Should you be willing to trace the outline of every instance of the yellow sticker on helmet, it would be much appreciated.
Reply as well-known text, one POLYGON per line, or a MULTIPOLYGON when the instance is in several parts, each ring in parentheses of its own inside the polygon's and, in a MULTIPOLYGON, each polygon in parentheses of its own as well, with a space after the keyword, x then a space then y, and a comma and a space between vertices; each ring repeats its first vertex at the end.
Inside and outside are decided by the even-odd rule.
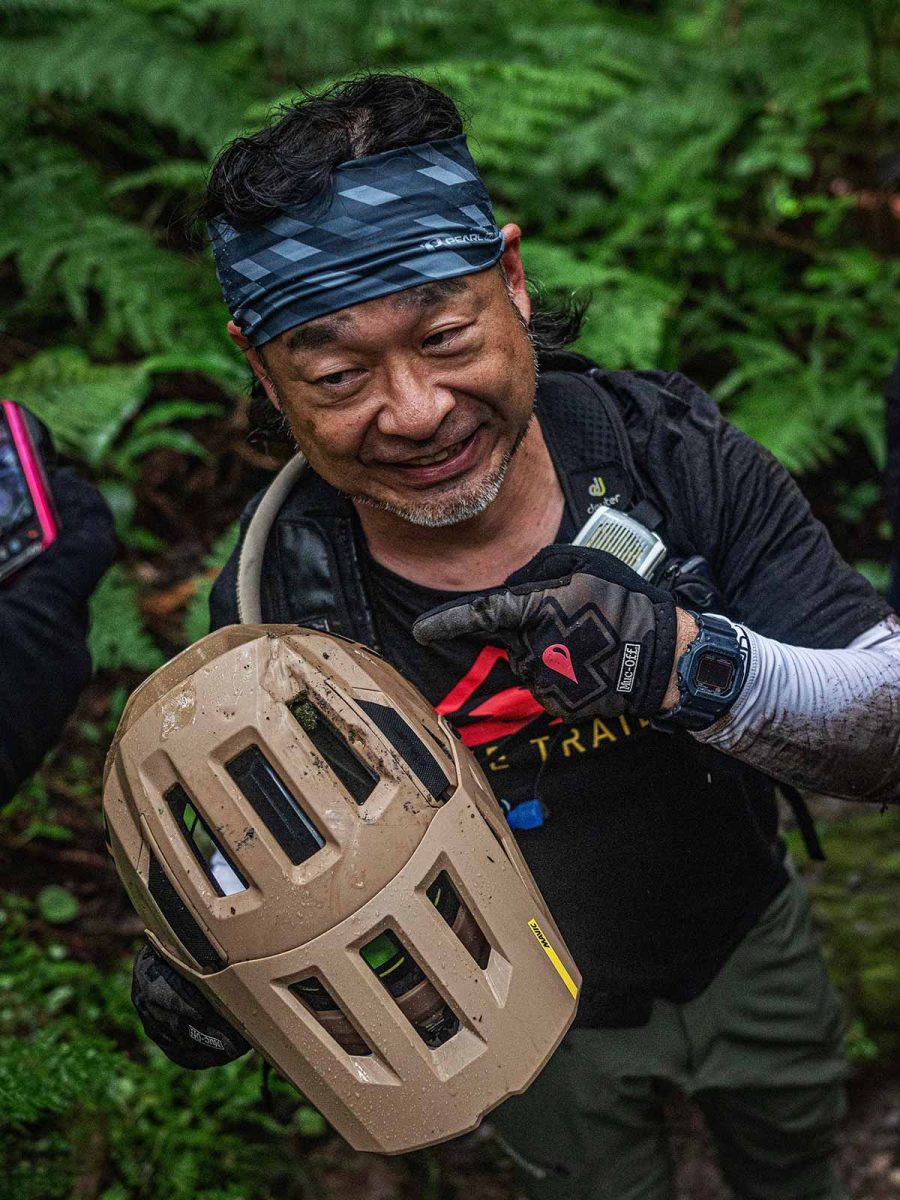
POLYGON ((535 918, 531 919, 528 924, 569 991, 573 998, 577 998, 577 987, 556 952, 549 943, 535 918))

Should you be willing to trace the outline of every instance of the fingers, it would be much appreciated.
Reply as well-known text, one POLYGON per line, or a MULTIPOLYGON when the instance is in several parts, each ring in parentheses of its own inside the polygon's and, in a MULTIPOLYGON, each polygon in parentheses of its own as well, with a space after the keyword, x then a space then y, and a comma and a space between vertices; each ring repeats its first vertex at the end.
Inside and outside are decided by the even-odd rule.
POLYGON ((505 633, 514 631, 521 625, 528 596, 518 596, 500 589, 496 593, 464 598, 430 611, 418 619, 413 626, 412 633, 420 644, 427 645, 473 634, 495 634, 502 638, 505 633))

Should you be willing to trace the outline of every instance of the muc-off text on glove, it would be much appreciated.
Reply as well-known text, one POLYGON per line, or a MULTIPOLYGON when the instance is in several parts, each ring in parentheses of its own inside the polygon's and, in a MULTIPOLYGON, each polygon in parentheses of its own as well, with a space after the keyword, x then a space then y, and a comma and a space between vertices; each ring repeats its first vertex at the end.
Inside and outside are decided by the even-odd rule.
POLYGON ((503 585, 475 595, 466 595, 424 614, 413 626, 414 637, 424 644, 480 633, 494 637, 509 650, 511 670, 552 715, 570 718, 630 714, 649 717, 660 712, 669 684, 676 645, 676 607, 669 593, 651 585, 617 559, 605 552, 577 547, 552 546, 544 549, 503 585))

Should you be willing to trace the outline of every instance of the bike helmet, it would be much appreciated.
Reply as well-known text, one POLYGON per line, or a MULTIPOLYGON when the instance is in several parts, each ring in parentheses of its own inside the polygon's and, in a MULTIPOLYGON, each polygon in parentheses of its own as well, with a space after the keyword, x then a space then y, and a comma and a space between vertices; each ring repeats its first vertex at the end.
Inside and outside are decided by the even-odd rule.
POLYGON ((553 1052, 574 1017, 580 976, 474 758, 420 694, 380 657, 353 641, 289 625, 240 625, 218 630, 179 655, 138 687, 126 706, 107 759, 103 801, 109 844, 121 878, 157 949, 358 1149, 397 1154, 470 1131, 502 1099, 527 1087, 553 1052))

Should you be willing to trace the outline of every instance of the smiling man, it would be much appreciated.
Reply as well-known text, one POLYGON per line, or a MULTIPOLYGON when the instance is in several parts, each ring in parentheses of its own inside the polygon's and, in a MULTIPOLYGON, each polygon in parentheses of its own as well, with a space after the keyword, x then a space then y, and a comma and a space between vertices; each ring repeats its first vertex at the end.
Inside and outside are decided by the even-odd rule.
MULTIPOLYGON (((577 335, 578 319, 531 310, 515 224, 498 228, 451 100, 408 76, 370 76, 299 101, 268 129, 226 147, 211 174, 206 214, 234 338, 310 464, 279 509, 262 554, 261 618, 330 629, 377 648, 422 690, 477 755, 585 978, 576 1027, 532 1088, 492 1116, 534 1197, 664 1200, 672 1185, 660 1091, 669 1083, 694 1096, 704 1109, 728 1181, 739 1198, 811 1200, 845 1195, 830 1163, 843 1102, 840 1011, 821 962, 803 894, 779 841, 772 779, 876 802, 897 799, 900 776, 900 636, 890 607, 840 559, 786 471, 721 417, 714 403, 681 375, 607 371, 562 348, 577 335), (663 537, 669 566, 654 586, 610 554, 571 545, 598 502, 629 513, 663 537)), ((148 1031, 178 1061, 199 1067, 246 1050, 187 984, 146 949, 137 962, 134 996, 148 1031), (214 1028, 220 1053, 187 1031, 214 1028)), ((213 626, 237 621, 237 549, 212 592, 213 626)))

